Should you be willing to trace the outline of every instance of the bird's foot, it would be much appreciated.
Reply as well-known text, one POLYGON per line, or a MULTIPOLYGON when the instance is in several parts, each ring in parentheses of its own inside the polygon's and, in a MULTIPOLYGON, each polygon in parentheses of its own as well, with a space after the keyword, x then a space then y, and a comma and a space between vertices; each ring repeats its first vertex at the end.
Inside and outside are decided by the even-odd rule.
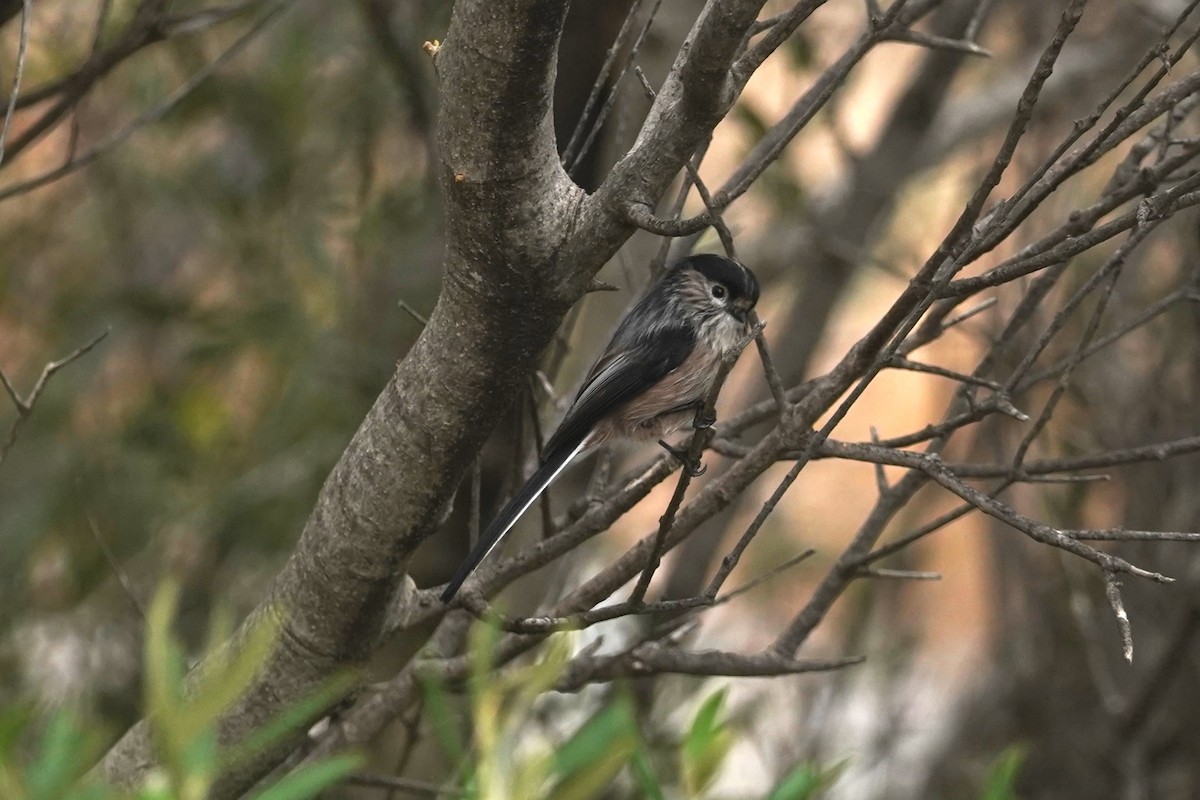
POLYGON ((702 405, 698 408, 696 417, 693 426, 695 430, 702 430, 710 428, 714 425, 717 420, 715 412, 709 412, 706 405, 702 405))
POLYGON ((659 444, 669 453, 678 460, 682 467, 690 477, 697 477, 703 474, 707 468, 699 459, 692 459, 684 448, 674 446, 660 439, 659 444))

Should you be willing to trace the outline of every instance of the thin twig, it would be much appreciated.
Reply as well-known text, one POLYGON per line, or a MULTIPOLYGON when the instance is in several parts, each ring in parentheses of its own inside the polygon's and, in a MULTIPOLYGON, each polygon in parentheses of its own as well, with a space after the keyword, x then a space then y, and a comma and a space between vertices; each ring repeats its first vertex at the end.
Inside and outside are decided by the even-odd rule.
POLYGON ((472 550, 478 542, 481 530, 481 493, 482 471, 482 455, 477 455, 472 464, 470 482, 469 508, 468 519, 468 534, 469 546, 472 550))
POLYGON ((1161 49, 1197 6, 1197 0, 1193 0, 1165 30, 1156 44, 1148 48, 1142 58, 1087 118, 1078 121, 1073 130, 1015 194, 998 210, 1004 219, 978 243, 972 255, 977 256, 989 250, 1026 218, 1061 183, 1084 168, 1125 137, 1115 135, 1122 125, 1142 104, 1149 93, 1167 73, 1170 65, 1178 61, 1200 34, 1200 28, 1177 51, 1173 59, 1164 64, 1130 100, 1116 112, 1108 125, 1097 134, 1089 145, 1074 153, 1056 170, 1051 169, 1074 142, 1094 126, 1117 98, 1125 91, 1150 63, 1161 56, 1161 49))
POLYGON ((1145 672, 1145 677, 1131 693, 1119 718, 1117 731, 1124 741, 1132 739, 1152 715, 1165 690, 1170 687, 1171 683, 1191 661, 1186 654, 1195 639, 1195 631, 1200 625, 1200 611, 1193 603, 1183 614, 1171 636, 1152 667, 1145 672))
MULTIPOLYGON (((411 715, 406 718, 402 714, 399 720, 405 731, 405 740, 392 771, 394 776, 401 776, 406 769, 411 758, 416 749, 416 745, 420 738, 420 725, 425 706, 423 700, 419 700, 416 704, 411 715)), ((388 794, 388 800, 394 800, 402 790, 394 787, 388 794)))
POLYGON ((140 617, 145 618, 145 609, 134 588, 134 583, 102 535, 93 516, 89 510, 86 515, 93 536, 117 578, 125 593, 138 613, 140 617))
POLYGON ((214 59, 199 69, 181 86, 157 104, 141 114, 125 126, 59 166, 45 171, 29 179, 16 182, 0 188, 0 201, 43 187, 91 163, 115 149, 141 129, 160 120, 173 110, 222 67, 243 51, 278 15, 292 5, 292 0, 276 0, 248 29, 214 59))
POLYGON ((19 33, 18 51, 14 76, 2 125, 0 125, 0 165, 3 164, 7 139, 12 119, 14 115, 24 73, 28 42, 28 35, 32 12, 32 0, 23 0, 19 33))
MULTIPOLYGON (((685 163, 685 168, 704 205, 711 220, 711 224, 717 232, 726 254, 731 259, 736 260, 736 254, 732 235, 719 210, 714 204, 710 193, 699 175, 698 164, 694 158, 689 158, 685 163)), ((635 66, 634 71, 641 84, 646 95, 652 103, 656 98, 656 93, 652 86, 639 66, 635 66)))
POLYGON ((1015 470, 1020 467, 1033 443, 1048 424, 1058 404, 1065 395, 1075 369, 1083 360, 1085 352, 1095 336, 1119 278, 1129 255, 1157 223, 1139 226, 1100 268, 1057 313, 1045 332, 1015 371, 1009 382, 1011 388, 1032 365, 1035 357, 1064 324, 1066 319, 1074 309, 1076 300, 1080 301, 1095 288, 1099 287, 1099 297, 1070 360, 1038 416, 1025 433, 1011 458, 1015 470))
MULTIPOLYGON (((1178 305, 1191 300, 1190 291, 1185 287, 1159 300, 1108 334, 1095 340, 1081 354, 1082 359, 1086 359, 1122 339, 1132 331, 1152 321, 1162 314, 1178 305)), ((1058 375, 1069 367, 1076 356, 1073 354, 1041 370, 1032 372, 1024 377, 1016 387, 1016 391, 1022 391, 1039 382, 1058 375)))
POLYGON ((942 319, 957 305, 952 302, 946 302, 932 309, 920 326, 911 334, 897 351, 900 356, 907 356, 917 349, 938 339, 947 331, 997 304, 998 298, 992 296, 974 306, 947 319, 942 319))
POLYGON ((429 322, 428 318, 420 313, 403 299, 397 301, 398 307, 405 312, 422 326, 427 326, 429 322))
POLYGON ((921 571, 879 568, 864 567, 855 571, 855 577, 901 580, 928 581, 938 581, 942 579, 941 573, 930 571, 921 571))
POLYGON ((572 662, 555 687, 557 691, 570 692, 590 683, 601 681, 608 682, 620 677, 642 677, 663 673, 705 676, 717 675, 737 677, 765 677, 841 669, 861 663, 865 660, 862 656, 835 659, 811 660, 789 658, 770 651, 751 655, 713 651, 688 651, 657 642, 648 642, 623 653, 610 656, 596 656, 572 662))
POLYGON ((963 383, 987 388, 1001 392, 1006 391, 1006 387, 998 382, 958 372, 942 367, 914 361, 898 354, 889 359, 887 366, 891 368, 934 375, 946 378, 963 383))
POLYGON ((515 617, 505 615, 495 609, 474 590, 463 590, 459 605, 481 621, 494 625, 505 632, 524 635, 545 635, 550 633, 584 629, 596 624, 627 616, 647 615, 663 612, 678 612, 714 604, 708 598, 700 597, 663 601, 648 604, 640 601, 629 600, 566 616, 547 616, 515 617))
MULTIPOLYGON (((668 535, 693 474, 693 469, 683 468, 681 472, 672 498, 660 520, 659 526, 654 538, 650 556, 632 592, 630 602, 641 603, 662 557, 668 535)), ((696 421, 715 419, 715 403, 726 378, 743 349, 763 330, 760 322, 723 360, 702 407, 696 413, 696 421)), ((696 428, 686 451, 687 465, 698 464, 703 453, 715 434, 711 425, 696 428)))
POLYGON ((961 39, 953 39, 926 33, 910 29, 900 29, 889 32, 883 37, 885 41, 902 42, 921 46, 937 50, 943 50, 987 58, 993 57, 993 53, 972 41, 961 39))
POLYGON ((712 597, 716 596, 724 582, 736 567, 746 549, 761 529, 766 520, 778 505, 783 496, 795 481, 804 465, 802 461, 797 461, 777 486, 770 497, 763 503, 755 517, 729 553, 723 558, 720 568, 705 591, 706 595, 712 597))
POLYGON ((1139 530, 1127 530, 1123 528, 1111 528, 1107 529, 1063 530, 1063 535, 1082 540, 1123 541, 1175 541, 1200 542, 1200 533, 1194 532, 1139 530))
MULTIPOLYGON (((764 333, 760 330, 755 339, 756 346, 770 392, 777 411, 782 417, 791 407, 782 378, 774 364, 764 333)), ((750 324, 756 326, 760 325, 757 312, 752 312, 749 319, 750 324)))
MULTIPOLYGON (((593 144, 617 99, 620 86, 638 53, 642 44, 650 29, 663 0, 656 0, 646 19, 636 39, 626 55, 621 70, 614 79, 609 94, 595 119, 591 124, 587 135, 569 160, 568 174, 574 175, 583 159, 593 144)), ((641 0, 627 14, 627 21, 633 18, 641 0)), ((581 116, 580 125, 584 123, 586 116, 581 116)), ((614 51, 620 42, 613 44, 614 51)), ((568 162, 568 158, 564 155, 564 162, 568 162)), ((601 83, 598 77, 596 87, 601 83)), ((623 27, 621 33, 625 32, 627 28, 623 27)))
MULTIPOLYGON (((95 22, 92 33, 92 39, 89 51, 88 62, 97 59, 100 49, 106 24, 111 11, 113 0, 100 0, 95 22)), ((70 126, 65 160, 70 160, 76 153, 80 135, 80 112, 86 97, 81 96, 71 111, 70 126)))
POLYGON ((49 363, 43 369, 33 388, 25 398, 21 398, 5 372, 0 368, 0 382, 16 408, 17 416, 12 423, 5 441, 0 447, 0 465, 4 461, 21 428, 32 413, 49 380, 61 369, 88 353, 111 332, 107 329, 87 343, 60 360, 49 363))
MULTIPOLYGON (((676 220, 680 219, 688 197, 693 186, 693 175, 697 173, 687 169, 682 177, 678 191, 671 207, 670 217, 676 220)), ((652 278, 658 277, 665 268, 666 262, 671 250, 672 242, 671 237, 661 237, 661 241, 657 250, 649 265, 650 274, 652 278)), ((698 167, 702 164, 711 143, 711 135, 700 144, 689 160, 698 167)))
POLYGON ((1123 655, 1128 664, 1133 662, 1133 644, 1131 624, 1120 593, 1120 584, 1114 572, 1106 570, 1104 574, 1105 588, 1107 598, 1116 618, 1123 642, 1123 655))
POLYGON ((710 594, 711 588, 705 592, 705 596, 714 596, 714 605, 720 605, 728 602, 735 598, 751 591, 760 585, 789 570, 793 567, 807 560, 818 552, 810 547, 768 571, 747 581, 742 585, 718 597, 714 593, 710 594))
MULTIPOLYGON (((889 483, 885 471, 885 465, 877 462, 874 466, 876 485, 876 490, 881 497, 887 493, 890 489, 889 483)), ((878 446, 879 441, 878 430, 873 424, 870 428, 871 441, 878 446)))

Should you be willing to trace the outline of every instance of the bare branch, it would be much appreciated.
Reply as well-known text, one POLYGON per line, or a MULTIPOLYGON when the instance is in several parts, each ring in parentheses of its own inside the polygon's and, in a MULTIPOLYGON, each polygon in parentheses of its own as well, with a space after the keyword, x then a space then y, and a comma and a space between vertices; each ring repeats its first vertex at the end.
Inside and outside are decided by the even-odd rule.
POLYGON ((45 171, 29 179, 0 187, 0 201, 43 187, 89 164, 118 147, 141 129, 162 119, 222 67, 236 56, 283 11, 290 5, 291 0, 275 0, 263 13, 255 23, 212 61, 196 71, 186 82, 162 101, 141 114, 125 126, 106 137, 92 147, 78 154, 73 153, 62 165, 45 171))
POLYGON ((813 12, 825 4, 826 0, 798 0, 792 8, 767 20, 755 24, 750 30, 752 34, 765 30, 765 35, 750 49, 736 61, 732 68, 732 72, 743 85, 763 62, 794 34, 813 12))
MULTIPOLYGON (((555 632, 659 612, 682 623, 753 588, 809 554, 721 594, 740 558, 810 460, 836 458, 873 464, 879 497, 854 536, 767 652, 752 655, 686 649, 654 635, 611 656, 591 647, 576 657, 558 687, 565 692, 613 678, 658 674, 767 676, 836 668, 855 660, 800 661, 795 654, 855 580, 934 580, 938 573, 880 568, 873 564, 969 513, 982 511, 1034 540, 1087 560, 1101 571, 1127 647, 1133 646, 1116 580, 1121 572, 1163 583, 1171 580, 1088 544, 1100 540, 1200 541, 1200 535, 1181 531, 1063 529, 1024 515, 1004 492, 1021 482, 1090 482, 1108 477, 1079 471, 1200 452, 1200 438, 1057 459, 1029 459, 1082 360, 1195 294, 1181 288, 1101 337, 1105 308, 1126 262, 1163 220, 1200 201, 1199 140, 1178 129, 1200 82, 1200 75, 1134 77, 1019 179, 1008 171, 1087 0, 1069 2, 1027 81, 1003 139, 949 231, 881 317, 826 374, 788 390, 775 368, 756 318, 755 339, 772 396, 712 430, 701 428, 690 438, 686 458, 697 463, 708 447, 734 459, 726 470, 688 492, 690 475, 681 475, 663 515, 636 544, 565 597, 526 617, 504 616, 486 599, 606 529, 675 470, 671 457, 661 456, 620 481, 598 480, 556 517, 543 505, 544 538, 505 558, 492 559, 449 610, 404 574, 411 551, 437 528, 449 497, 470 480, 468 531, 477 536, 481 487, 478 449, 506 403, 524 388, 568 307, 594 286, 594 274, 638 227, 666 237, 689 235, 713 225, 731 257, 735 242, 722 216, 828 102, 866 52, 882 42, 901 41, 958 54, 983 54, 973 39, 989 2, 958 8, 953 34, 945 37, 912 30, 935 0, 896 0, 885 10, 869 1, 863 31, 713 194, 697 174, 710 139, 752 74, 822 2, 802 0, 776 17, 758 22, 759 0, 709 0, 657 93, 644 81, 652 107, 635 144, 593 195, 584 195, 561 165, 577 163, 598 129, 605 77, 631 63, 650 22, 638 0, 614 42, 575 135, 560 162, 549 115, 564 0, 459 0, 447 42, 436 51, 442 86, 438 165, 447 206, 446 278, 441 296, 422 332, 322 490, 293 558, 273 584, 268 602, 288 609, 283 650, 230 715, 242 731, 268 718, 303 687, 281 679, 297 672, 314 679, 371 656, 380 637, 437 623, 427 653, 369 692, 309 755, 368 739, 415 702, 421 675, 460 687, 471 669, 462 634, 474 617, 504 629, 495 658, 500 666, 555 632), (782 459, 794 462, 699 596, 647 604, 645 597, 660 560, 782 459), (906 369, 959 382, 942 418, 911 434, 861 444, 828 438, 884 369, 906 369), (963 298, 1000 287, 1020 297, 974 372, 910 360, 911 352, 996 303, 994 296, 963 312, 963 298), (1010 235, 1066 181, 1132 141, 1108 188, 1025 247, 1010 235), (1040 401, 1039 412, 1010 457, 988 455, 1002 463, 947 463, 941 456, 977 423, 1030 418, 1016 406, 1040 401), (923 487, 935 483, 962 501, 950 511, 887 545, 878 544, 923 487), (1084 307, 1091 312, 1069 357, 1037 372, 1038 362, 1065 336, 1084 307), (963 272, 1001 241, 1013 244, 991 269, 963 272), (1059 381, 1049 399, 1016 394, 1049 376, 1059 381), (693 186, 706 207, 701 215, 677 219, 693 186), (759 421, 771 428, 751 444, 733 438, 759 421), (1020 188, 1009 200, 990 206, 995 190, 1010 183, 1020 188), (1113 251, 1096 270, 1099 252, 1073 265, 1071 259, 1101 246, 1113 251), (1032 346, 1008 360, 1027 328, 1032 346), (1114 118, 1082 146, 1076 146, 1108 114, 1114 118), (682 185, 672 204, 663 197, 678 178, 682 185), (1112 112, 1109 106, 1132 91, 1135 97, 1112 112), (1089 269, 1066 290, 1062 278, 1089 269), (889 484, 884 467, 905 470, 889 484), (401 596, 389 609, 378 598, 401 596), (614 598, 634 581, 630 598, 614 598)), ((143 774, 152 757, 144 724, 114 749, 107 764, 121 781, 143 774)), ((216 796, 232 796, 280 757, 275 752, 223 784, 216 796)), ((1178 61, 1190 38, 1166 58, 1178 61)))
POLYGON ((942 579, 941 573, 929 571, 917 571, 863 567, 857 570, 854 576, 859 577, 898 580, 937 581, 942 579))
POLYGON ((1081 544, 1078 537, 1070 536, 1059 530, 1024 516, 990 496, 967 485, 953 475, 940 461, 922 457, 917 460, 919 469, 938 483, 985 513, 1011 526, 1037 541, 1057 547, 1091 561, 1107 571, 1125 573, 1162 583, 1170 583, 1172 579, 1158 573, 1144 570, 1116 557, 1081 544))
POLYGON ((618 51, 622 46, 632 23, 640 11, 644 0, 635 0, 626 16, 615 42, 609 50, 604 64, 598 76, 575 129, 562 156, 562 163, 568 173, 574 175, 583 159, 590 150, 617 99, 621 83, 637 56, 661 5, 662 0, 656 0, 642 25, 637 37, 626 52, 621 69, 613 81, 607 98, 594 120, 588 121, 599 91, 603 86, 618 51), (579 138, 586 129, 586 136, 579 138))
POLYGON ((742 655, 717 651, 687 651, 657 642, 648 642, 627 652, 612 656, 594 656, 573 661, 555 687, 558 691, 569 692, 576 691, 587 684, 625 677, 642 677, 655 674, 718 675, 734 677, 768 677, 780 675, 836 670, 862 663, 865 659, 861 657, 819 660, 787 658, 769 651, 753 655, 742 655))
POLYGON ((714 605, 712 600, 702 597, 657 602, 648 604, 639 600, 631 600, 561 617, 513 617, 501 614, 486 603, 480 595, 468 590, 459 604, 478 619, 509 633, 544 636, 551 633, 583 629, 596 624, 628 616, 647 615, 663 612, 678 612, 714 605))
POLYGON ((914 361, 897 354, 892 356, 888 362, 888 366, 892 368, 940 376, 963 383, 991 389, 1000 392, 1006 392, 1006 387, 998 382, 957 372, 946 368, 914 361))
POLYGON ((4 164, 5 148, 12 119, 15 111, 23 77, 27 52, 29 27, 32 14, 32 0, 23 0, 22 8, 17 58, 12 85, 0 130, 0 165, 4 164))
POLYGON ((1104 577, 1106 595, 1117 621, 1123 643, 1123 656, 1127 662, 1132 663, 1133 659, 1133 644, 1131 624, 1120 593, 1120 585, 1114 573, 1106 571, 1104 577))
POLYGON ((969 40, 947 38, 909 29, 891 30, 884 37, 889 41, 902 42, 940 50, 944 50, 988 58, 993 56, 992 52, 969 40))
POLYGON ((26 397, 21 398, 5 372, 0 368, 0 381, 15 406, 17 413, 4 442, 0 447, 0 465, 13 445, 21 428, 32 414, 39 399, 51 378, 60 370, 88 353, 111 332, 107 329, 87 343, 63 358, 46 365, 32 388, 26 397))
POLYGON ((1063 530, 1064 535, 1083 540, 1128 541, 1175 541, 1200 542, 1200 533, 1191 532, 1128 530, 1121 528, 1112 528, 1108 529, 1076 530, 1063 530))
POLYGON ((140 617, 145 618, 145 609, 136 591, 132 580, 102 535, 93 516, 89 511, 87 518, 91 531, 96 542, 118 579, 119 583, 140 617))

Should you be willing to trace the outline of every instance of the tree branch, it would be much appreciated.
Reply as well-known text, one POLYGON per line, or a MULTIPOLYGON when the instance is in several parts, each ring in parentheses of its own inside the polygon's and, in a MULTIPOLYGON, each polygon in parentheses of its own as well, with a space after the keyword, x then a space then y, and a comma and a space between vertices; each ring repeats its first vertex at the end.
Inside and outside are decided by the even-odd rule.
MULTIPOLYGON (((242 636, 267 615, 281 617, 279 645, 247 691, 222 718, 221 741, 234 742, 310 694, 336 672, 365 661, 377 646, 389 601, 417 544, 436 530, 449 501, 483 441, 532 369, 571 300, 554 277, 565 232, 570 231, 582 193, 569 182, 558 163, 550 114, 555 52, 566 8, 566 0, 478 0, 456 4, 451 28, 435 59, 442 89, 438 139, 449 229, 455 232, 448 247, 443 291, 427 325, 382 392, 325 483, 294 552, 257 610, 243 623, 242 636)), ((146 721, 141 722, 111 749, 101 765, 109 781, 121 786, 137 785, 154 763, 146 721)), ((235 797, 271 768, 300 740, 298 733, 229 772, 213 791, 213 798, 235 797)), ((598 269, 606 254, 595 253, 587 261, 587 268, 598 269)))
POLYGON ((4 442, 0 444, 0 463, 1 465, 15 441, 20 430, 32 414, 37 403, 51 378, 60 370, 89 352, 108 336, 109 331, 105 330, 90 341, 63 358, 45 365, 33 387, 24 398, 20 396, 6 373, 0 368, 0 383, 16 409, 17 415, 10 427, 4 442))

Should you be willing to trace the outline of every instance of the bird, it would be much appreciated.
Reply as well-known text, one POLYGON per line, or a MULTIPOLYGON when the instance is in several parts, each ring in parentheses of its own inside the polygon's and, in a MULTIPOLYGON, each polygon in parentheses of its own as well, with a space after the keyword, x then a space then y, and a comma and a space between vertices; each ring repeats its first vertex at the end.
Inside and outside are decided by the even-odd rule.
MULTIPOLYGON (((737 260, 713 254, 696 254, 678 260, 660 276, 622 318, 603 353, 592 366, 557 429, 545 443, 538 468, 493 519, 440 595, 443 603, 449 603, 465 581, 566 466, 587 449, 616 439, 656 440, 696 475, 702 470, 687 461, 683 450, 667 444, 662 438, 695 421, 724 359, 742 346, 751 330, 750 316, 759 298, 759 284, 753 272, 737 260)), ((716 420, 700 420, 697 425, 710 425, 716 420)))

